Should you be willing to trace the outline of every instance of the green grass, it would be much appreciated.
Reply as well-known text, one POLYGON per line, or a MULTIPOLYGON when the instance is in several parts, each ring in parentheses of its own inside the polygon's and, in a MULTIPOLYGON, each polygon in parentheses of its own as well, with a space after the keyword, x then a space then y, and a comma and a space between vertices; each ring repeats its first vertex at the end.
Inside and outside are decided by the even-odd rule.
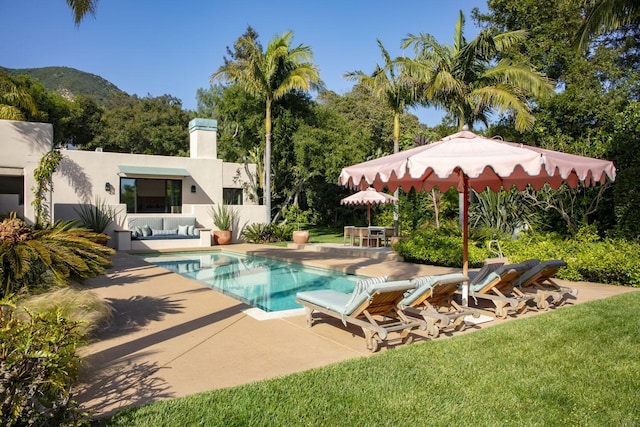
POLYGON ((314 226, 312 227, 306 228, 310 233, 310 237, 309 239, 310 243, 343 243, 344 233, 342 228, 337 229, 326 227, 314 226))
POLYGON ((510 425, 527 426, 603 425, 640 426, 640 291, 572 307, 563 308, 540 316, 518 320, 449 339, 419 343, 305 372, 261 382, 155 403, 144 407, 122 411, 104 422, 104 426, 234 426, 255 425, 288 426, 461 425, 488 426, 510 425))

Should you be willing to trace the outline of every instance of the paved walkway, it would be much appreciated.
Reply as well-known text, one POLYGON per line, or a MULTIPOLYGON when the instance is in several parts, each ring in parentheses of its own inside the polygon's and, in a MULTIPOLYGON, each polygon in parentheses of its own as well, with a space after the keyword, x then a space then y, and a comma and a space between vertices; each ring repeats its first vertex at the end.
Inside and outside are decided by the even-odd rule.
MULTIPOLYGON (((87 363, 76 391, 78 401, 97 416, 107 415, 119 409, 214 389, 223 388, 279 376, 371 354, 366 348, 361 330, 352 328, 346 329, 335 319, 316 323, 312 328, 307 328, 303 314, 261 321, 246 313, 250 306, 161 268, 148 264, 139 257, 120 252, 113 257, 113 266, 106 275, 88 281, 87 287, 111 303, 115 311, 113 322, 95 341, 82 350, 87 363)), ((387 275, 394 279, 454 271, 449 268, 419 265, 360 256, 348 256, 343 253, 292 249, 258 245, 241 244, 224 247, 234 251, 281 258, 313 266, 328 267, 367 276, 387 275)), ((571 283, 580 291, 573 304, 635 290, 630 288, 584 283, 571 283)), ((465 332, 499 323, 493 321, 469 328, 465 332)), ((416 341, 427 340, 417 335, 416 341)), ((524 316, 537 313, 532 310, 524 316)))

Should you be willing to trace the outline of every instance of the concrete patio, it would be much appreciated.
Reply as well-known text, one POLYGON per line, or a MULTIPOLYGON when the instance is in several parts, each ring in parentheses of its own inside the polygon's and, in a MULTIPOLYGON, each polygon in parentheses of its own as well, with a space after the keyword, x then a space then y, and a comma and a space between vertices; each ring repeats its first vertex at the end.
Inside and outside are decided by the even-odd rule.
MULTIPOLYGON (((97 417, 110 414, 119 409, 215 389, 229 387, 306 370, 353 358, 369 356, 361 330, 357 328, 345 328, 338 320, 328 318, 308 328, 301 312, 294 312, 292 316, 261 320, 249 314, 250 307, 232 298, 156 266, 150 265, 137 256, 119 251, 113 258, 113 266, 106 275, 88 281, 85 287, 110 302, 115 311, 112 324, 81 352, 87 362, 76 390, 76 399, 97 417)), ((263 245, 239 244, 225 247, 226 250, 278 258, 313 266, 326 267, 366 276, 388 275, 392 279, 396 279, 449 272, 455 269, 398 262, 384 250, 357 252, 345 252, 336 247, 283 248, 263 245)), ((571 286, 579 289, 578 295, 569 305, 633 291, 637 289, 597 284, 572 282, 571 286)), ((493 321, 470 327, 463 333, 498 324, 503 321, 493 321)), ((428 345, 427 339, 417 330, 414 345, 428 345)), ((396 346, 393 340, 381 352, 396 346)), ((534 310, 517 317, 539 314, 534 310)))

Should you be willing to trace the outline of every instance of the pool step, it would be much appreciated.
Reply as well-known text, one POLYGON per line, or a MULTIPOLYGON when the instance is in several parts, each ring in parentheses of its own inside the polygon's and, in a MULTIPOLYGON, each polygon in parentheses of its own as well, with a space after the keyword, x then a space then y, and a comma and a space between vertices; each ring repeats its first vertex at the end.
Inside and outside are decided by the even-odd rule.
POLYGON ((293 249, 310 250, 324 253, 335 254, 340 254, 345 256, 366 258, 370 258, 385 261, 403 261, 403 258, 388 247, 382 248, 363 248, 331 244, 299 244, 291 243, 286 246, 293 249))

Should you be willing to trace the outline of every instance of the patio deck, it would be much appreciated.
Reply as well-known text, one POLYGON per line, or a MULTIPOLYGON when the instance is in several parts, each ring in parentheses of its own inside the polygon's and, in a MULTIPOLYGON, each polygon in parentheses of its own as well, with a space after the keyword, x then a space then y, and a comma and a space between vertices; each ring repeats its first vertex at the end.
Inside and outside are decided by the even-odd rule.
MULTIPOLYGON (((113 266, 105 275, 88 281, 85 287, 110 302, 115 310, 113 322, 96 340, 81 350, 87 363, 75 392, 77 400, 97 417, 109 414, 119 409, 215 389, 229 387, 306 370, 353 358, 369 356, 361 330, 354 328, 347 330, 337 320, 328 318, 308 329, 303 314, 260 321, 246 312, 250 307, 232 298, 161 268, 146 263, 139 257, 119 251, 113 258, 113 266)), ((368 276, 387 275, 394 279, 449 272, 455 269, 405 263, 387 259, 383 249, 366 252, 349 252, 344 249, 329 247, 284 248, 261 245, 239 244, 224 247, 226 250, 280 258, 313 266, 326 267, 368 276)), ((631 288, 572 282, 571 286, 579 288, 579 293, 573 304, 636 290, 631 288)), ((464 333, 502 322, 493 321, 468 328, 464 333)), ((427 340, 416 331, 415 346, 427 340)), ((532 310, 523 316, 538 314, 532 310)))

